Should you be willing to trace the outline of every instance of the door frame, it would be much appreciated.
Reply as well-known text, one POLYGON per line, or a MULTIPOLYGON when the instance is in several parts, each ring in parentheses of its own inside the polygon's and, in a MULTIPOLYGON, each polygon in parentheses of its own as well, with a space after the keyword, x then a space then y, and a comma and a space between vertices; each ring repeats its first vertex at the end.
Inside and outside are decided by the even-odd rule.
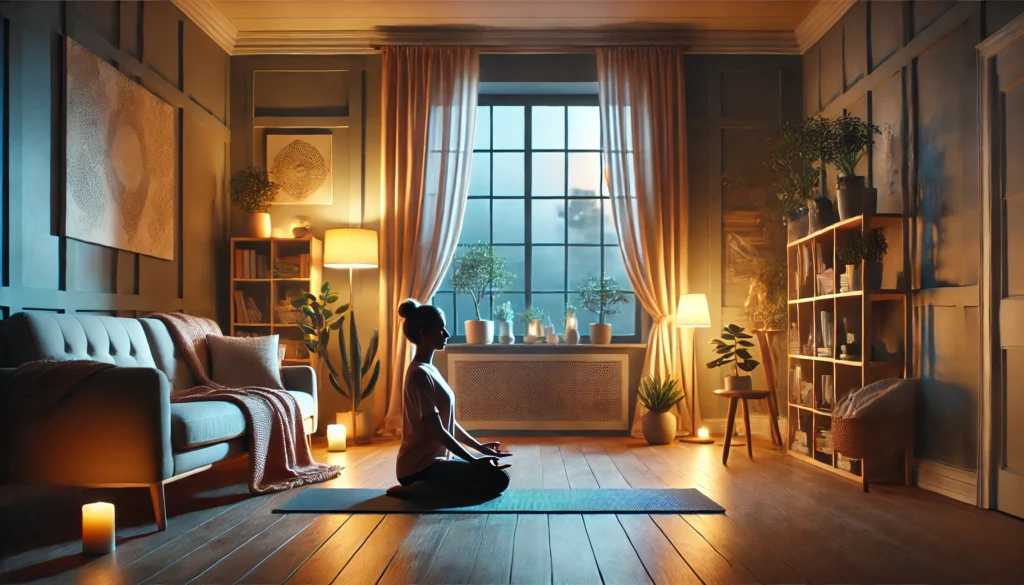
POLYGON ((1024 15, 1021 15, 977 46, 979 90, 979 140, 981 191, 981 227, 980 232, 982 256, 981 269, 981 354, 982 358, 980 404, 979 410, 981 435, 979 444, 978 505, 983 508, 994 508, 996 504, 996 493, 1000 453, 1002 402, 1001 397, 1002 379, 997 308, 1002 296, 1001 270, 1003 235, 1001 228, 1001 203, 993 199, 1002 192, 1003 166, 992 145, 1002 140, 1002 133, 994 118, 997 113, 994 102, 999 92, 995 67, 995 57, 1002 49, 1024 36, 1024 15))

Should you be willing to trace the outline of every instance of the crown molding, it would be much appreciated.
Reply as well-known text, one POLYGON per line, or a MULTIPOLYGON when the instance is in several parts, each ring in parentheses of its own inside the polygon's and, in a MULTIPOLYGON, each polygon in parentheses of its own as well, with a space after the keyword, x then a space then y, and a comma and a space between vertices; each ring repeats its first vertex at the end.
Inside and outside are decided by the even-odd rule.
POLYGON ((234 50, 238 33, 234 25, 208 0, 172 0, 173 4, 178 8, 223 49, 230 55, 234 54, 234 50))
POLYGON ((799 49, 799 54, 803 54, 811 48, 856 4, 857 0, 820 0, 807 16, 795 29, 795 39, 799 49))
POLYGON ((240 31, 235 41, 233 55, 287 54, 292 55, 364 54, 377 52, 382 45, 474 45, 488 52, 532 52, 544 50, 566 52, 610 45, 683 45, 690 54, 800 54, 799 46, 792 32, 782 31, 700 31, 677 29, 610 30, 556 29, 533 30, 441 28, 423 29, 406 28, 398 30, 356 31, 240 31))

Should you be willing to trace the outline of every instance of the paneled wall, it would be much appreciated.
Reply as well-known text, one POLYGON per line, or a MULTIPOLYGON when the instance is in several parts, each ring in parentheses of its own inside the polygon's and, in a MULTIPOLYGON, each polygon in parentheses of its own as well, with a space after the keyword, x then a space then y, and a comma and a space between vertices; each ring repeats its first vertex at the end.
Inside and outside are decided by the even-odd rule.
MULTIPOLYGON (((301 220, 309 221, 314 237, 323 238, 326 229, 338 227, 363 227, 376 230, 380 229, 380 55, 365 56, 252 56, 231 58, 231 173, 251 165, 267 169, 266 136, 273 134, 326 134, 332 136, 332 203, 320 205, 274 205, 270 210, 274 237, 291 237, 292 224, 301 220)), ((357 322, 362 343, 366 349, 373 330, 379 328, 379 271, 367 269, 353 272, 357 322)), ((334 412, 351 410, 349 403, 328 384, 320 383, 320 411, 332 423, 334 412)), ((324 277, 345 300, 348 294, 348 271, 325 268, 324 277)), ((375 410, 382 418, 386 397, 385 387, 382 383, 373 396, 375 410)), ((242 212, 232 207, 231 235, 240 235, 242 212)), ((337 346, 332 343, 331 354, 337 354, 337 346)))
POLYGON ((972 471, 978 468, 980 364, 979 268, 981 257, 976 45, 1024 11, 1024 1, 963 2, 931 1, 909 2, 858 2, 804 57, 804 113, 837 116, 845 110, 876 123, 884 132, 863 164, 870 184, 879 190, 879 211, 901 211, 904 199, 910 204, 912 285, 914 291, 912 352, 915 372, 923 381, 917 456, 972 471))
MULTIPOLYGON (((801 59, 795 56, 731 56, 691 55, 685 61, 690 193, 690 289, 707 294, 713 324, 710 328, 697 330, 697 371, 701 413, 706 418, 724 418, 727 413, 727 402, 713 395, 711 391, 722 386, 723 369, 709 370, 703 366, 713 358, 707 342, 719 335, 724 324, 734 323, 746 327, 749 321, 744 307, 750 280, 729 271, 729 264, 737 265, 743 259, 729 258, 726 236, 727 220, 740 214, 760 211, 764 202, 771 203, 774 199, 771 177, 765 172, 766 140, 777 135, 784 122, 797 122, 801 117, 801 59)), ((762 368, 751 374, 756 388, 767 388, 762 368)), ((785 388, 778 386, 779 403, 786 401, 785 388)), ((785 233, 774 244, 781 250, 785 245, 785 233)), ((778 347, 775 354, 782 360, 785 347, 778 347)))
POLYGON ((124 1, 116 2, 0 2, 2 25, 3 104, 2 217, 0 231, 0 318, 24 310, 135 316, 156 311, 181 311, 215 318, 226 313, 226 256, 217 252, 225 249, 227 217, 224 183, 229 138, 227 113, 229 56, 168 1, 124 1), (65 85, 64 36, 70 37, 172 106, 175 111, 175 214, 176 224, 174 261, 168 261, 73 240, 62 235, 65 193, 65 85))

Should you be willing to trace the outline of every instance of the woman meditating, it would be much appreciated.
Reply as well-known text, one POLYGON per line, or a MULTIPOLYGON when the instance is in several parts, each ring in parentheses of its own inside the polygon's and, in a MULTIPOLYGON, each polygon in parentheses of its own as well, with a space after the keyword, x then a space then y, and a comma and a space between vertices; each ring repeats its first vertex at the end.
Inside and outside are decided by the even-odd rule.
POLYGON ((400 485, 387 490, 390 496, 458 496, 487 498, 496 496, 506 489, 511 479, 505 470, 509 465, 499 463, 499 458, 510 456, 509 452, 500 450, 498 442, 480 443, 464 430, 455 419, 455 397, 451 389, 432 362, 434 352, 444 348, 449 337, 443 312, 434 306, 420 304, 411 298, 399 306, 398 313, 404 319, 403 332, 406 338, 416 346, 416 352, 407 372, 403 397, 404 403, 403 436, 397 459, 397 475, 400 485), (480 456, 471 455, 464 444, 479 452, 480 456))

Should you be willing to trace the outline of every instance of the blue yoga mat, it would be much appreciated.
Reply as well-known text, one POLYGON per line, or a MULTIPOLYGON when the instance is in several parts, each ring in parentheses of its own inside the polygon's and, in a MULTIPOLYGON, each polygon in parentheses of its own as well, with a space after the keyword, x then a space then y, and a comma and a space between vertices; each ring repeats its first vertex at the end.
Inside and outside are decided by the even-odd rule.
POLYGON ((483 501, 429 498, 406 499, 388 496, 384 490, 369 489, 311 488, 303 491, 274 510, 275 513, 426 513, 527 514, 660 513, 695 514, 724 513, 723 508, 696 489, 536 489, 508 490, 494 499, 483 501))

